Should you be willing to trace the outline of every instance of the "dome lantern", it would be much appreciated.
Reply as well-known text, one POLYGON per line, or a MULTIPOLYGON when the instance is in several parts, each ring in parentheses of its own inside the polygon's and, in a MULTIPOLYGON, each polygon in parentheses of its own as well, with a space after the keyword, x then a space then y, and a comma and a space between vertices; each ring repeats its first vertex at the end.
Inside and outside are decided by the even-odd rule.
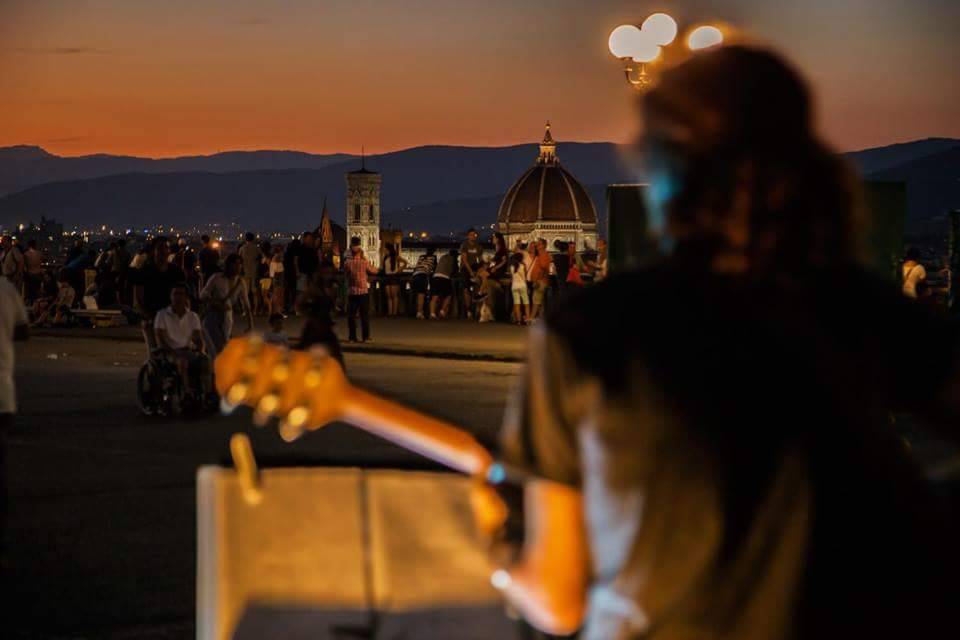
POLYGON ((545 126, 545 132, 544 137, 540 144, 540 154, 536 164, 547 165, 555 165, 559 163, 556 153, 556 144, 551 135, 551 126, 548 120, 545 126))

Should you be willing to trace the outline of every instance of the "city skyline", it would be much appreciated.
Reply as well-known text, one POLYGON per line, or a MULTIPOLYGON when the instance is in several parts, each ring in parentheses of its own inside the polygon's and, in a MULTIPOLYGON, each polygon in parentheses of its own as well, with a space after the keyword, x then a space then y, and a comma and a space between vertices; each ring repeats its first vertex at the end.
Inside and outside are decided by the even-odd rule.
POLYGON ((0 8, 0 120, 0 146, 31 143, 63 156, 103 153, 167 157, 233 150, 290 149, 315 153, 379 153, 430 144, 498 146, 535 142, 546 118, 555 123, 558 140, 626 142, 636 126, 630 91, 606 46, 607 35, 618 23, 638 22, 654 10, 667 10, 685 24, 702 19, 722 19, 783 50, 810 79, 817 93, 823 133, 839 150, 853 150, 927 137, 960 137, 960 86, 951 79, 950 65, 960 54, 951 30, 960 20, 960 5, 942 0, 831 3, 819 0, 799 6, 771 6, 758 0, 734 0, 718 13, 705 1, 641 3, 606 0, 587 5, 567 1, 526 3, 424 0, 417 2, 166 2, 26 2, 11 0, 0 8))

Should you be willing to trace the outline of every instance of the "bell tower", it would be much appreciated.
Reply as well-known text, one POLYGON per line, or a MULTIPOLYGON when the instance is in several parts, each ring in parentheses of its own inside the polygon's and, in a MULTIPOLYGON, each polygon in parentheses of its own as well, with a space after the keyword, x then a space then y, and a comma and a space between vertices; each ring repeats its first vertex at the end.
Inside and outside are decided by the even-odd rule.
POLYGON ((364 254, 373 266, 379 268, 380 259, 379 252, 380 235, 381 189, 382 175, 365 167, 365 155, 362 154, 360 169, 346 173, 346 225, 348 250, 351 238, 359 236, 364 254))

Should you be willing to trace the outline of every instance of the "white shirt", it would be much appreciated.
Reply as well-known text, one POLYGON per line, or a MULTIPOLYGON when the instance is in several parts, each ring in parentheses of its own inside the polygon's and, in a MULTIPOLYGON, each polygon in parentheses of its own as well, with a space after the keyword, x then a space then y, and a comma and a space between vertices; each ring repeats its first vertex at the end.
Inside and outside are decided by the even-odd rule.
POLYGON ((515 271, 511 265, 512 279, 512 289, 526 290, 527 284, 527 269, 525 264, 522 262, 517 265, 517 267, 515 271))
POLYGON ((0 413, 16 413, 15 389, 13 376, 15 360, 13 341, 14 330, 17 325, 26 325, 28 321, 27 314, 20 297, 14 286, 4 278, 0 278, 0 413))
POLYGON ((159 333, 161 329, 166 332, 167 346, 176 349, 185 349, 191 347, 191 339, 195 331, 201 331, 201 324, 199 316, 189 308, 182 316, 177 315, 172 308, 168 306, 157 313, 154 319, 154 329, 159 333))
POLYGON ((129 266, 133 269, 138 269, 143 267, 146 262, 148 257, 146 253, 137 253, 132 258, 129 266))
POLYGON ((247 299, 247 290, 245 281, 241 278, 237 280, 236 285, 231 285, 230 280, 221 273, 215 273, 208 280, 200 294, 201 301, 215 300, 224 301, 228 306, 228 311, 241 305, 243 299, 247 299))
POLYGON ((269 264, 269 274, 270 278, 274 278, 278 274, 284 273, 284 264, 280 261, 275 261, 271 260, 269 264))
POLYGON ((523 257, 523 265, 524 263, 526 277, 528 281, 530 280, 531 270, 532 265, 533 267, 534 257, 528 252, 524 250, 523 257))
POLYGON ((902 290, 904 295, 911 298, 917 298, 917 292, 916 287, 921 281, 925 280, 927 275, 924 266, 918 262, 910 266, 903 264, 903 285, 902 290))
POLYGON ((391 275, 402 273, 407 267, 407 261, 402 257, 398 255, 396 259, 392 259, 388 256, 384 257, 382 263, 384 266, 384 270, 386 274, 391 275))

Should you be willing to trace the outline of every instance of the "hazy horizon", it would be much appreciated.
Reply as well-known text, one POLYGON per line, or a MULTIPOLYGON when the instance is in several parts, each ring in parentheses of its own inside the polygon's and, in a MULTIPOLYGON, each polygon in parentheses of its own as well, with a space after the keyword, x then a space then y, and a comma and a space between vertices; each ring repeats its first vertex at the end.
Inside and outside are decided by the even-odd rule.
MULTIPOLYGON (((313 151, 301 148, 259 147, 255 148, 231 148, 212 151, 171 155, 146 155, 115 153, 108 151, 97 151, 73 154, 53 152, 47 145, 25 142, 0 145, 0 149, 19 147, 38 147, 55 156, 65 158, 81 158, 101 155, 133 157, 151 160, 167 160, 190 157, 200 157, 239 152, 245 153, 264 152, 285 153, 301 153, 324 156, 342 155, 360 159, 361 152, 343 151, 313 151)), ((442 143, 431 142, 370 153, 365 153, 368 158, 399 152, 422 148, 440 147, 474 149, 499 149, 538 144, 539 139, 503 145, 485 145, 442 143)), ((944 135, 932 135, 919 138, 899 140, 873 146, 845 149, 837 148, 839 153, 850 153, 935 139, 957 140, 960 144, 960 137, 944 135)), ((626 143, 609 140, 558 140, 558 147, 562 149, 563 144, 606 144, 621 145, 626 143)))

